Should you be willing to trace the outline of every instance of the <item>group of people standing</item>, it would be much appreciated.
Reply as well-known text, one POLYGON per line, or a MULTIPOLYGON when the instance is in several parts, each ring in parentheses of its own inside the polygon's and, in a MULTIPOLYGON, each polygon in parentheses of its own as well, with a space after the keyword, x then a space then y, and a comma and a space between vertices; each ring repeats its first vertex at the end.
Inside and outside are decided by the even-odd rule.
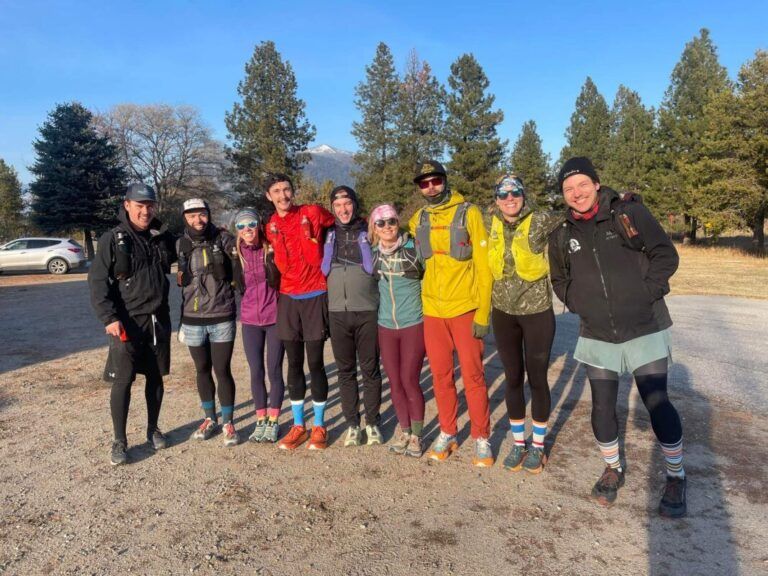
POLYGON ((433 160, 417 163, 413 181, 426 203, 405 226, 393 204, 376 205, 364 219, 356 192, 346 185, 331 190, 328 210, 318 205, 297 205, 293 183, 286 174, 271 175, 263 190, 275 211, 265 223, 257 210, 245 207, 234 216, 234 235, 212 224, 210 206, 201 198, 184 202, 185 233, 175 240, 154 216, 155 191, 141 184, 129 185, 118 226, 103 235, 89 277, 93 305, 111 340, 105 378, 112 380, 111 407, 115 435, 111 459, 113 465, 127 462, 126 423, 131 385, 137 373, 146 374, 147 440, 154 449, 166 448, 167 439, 157 426, 163 391, 162 376, 169 372, 170 324, 167 277, 172 261, 178 260, 177 282, 183 292, 179 340, 190 347, 204 418, 192 437, 203 441, 220 432, 227 447, 241 441, 234 425, 235 385, 231 370, 239 293, 243 343, 249 366, 256 422, 250 441, 275 443, 283 450, 327 448, 328 377, 322 351, 329 337, 337 372, 342 413, 347 424, 344 447, 383 444, 380 422, 383 365, 399 427, 388 445, 393 454, 422 457, 425 404, 420 378, 425 357, 429 360, 440 431, 427 456, 441 462, 458 449, 458 400, 453 357, 458 356, 474 444, 473 466, 493 466, 495 459, 490 440, 490 408, 483 361, 484 339, 492 327, 505 374, 511 446, 503 467, 539 474, 547 464, 546 440, 551 403, 547 372, 555 331, 552 291, 582 320, 574 357, 586 365, 593 399, 592 427, 606 465, 591 494, 597 502, 609 507, 625 482, 615 415, 620 373, 632 372, 666 460, 667 481, 658 511, 673 518, 686 514, 686 482, 682 462, 682 427, 667 394, 670 318, 663 299, 679 260, 673 244, 642 203, 603 187, 590 160, 578 156, 565 162, 557 179, 567 207, 565 212, 540 211, 527 197, 522 179, 513 173, 502 176, 493 191, 494 202, 487 214, 450 187, 445 167, 433 160), (293 424, 281 438, 278 423, 285 388, 282 369, 284 355, 288 358, 287 383, 293 424), (526 373, 531 391, 530 439, 527 443, 524 385, 526 373), (308 364, 313 426, 304 422, 308 364), (360 413, 358 366, 361 373, 364 421, 360 413))

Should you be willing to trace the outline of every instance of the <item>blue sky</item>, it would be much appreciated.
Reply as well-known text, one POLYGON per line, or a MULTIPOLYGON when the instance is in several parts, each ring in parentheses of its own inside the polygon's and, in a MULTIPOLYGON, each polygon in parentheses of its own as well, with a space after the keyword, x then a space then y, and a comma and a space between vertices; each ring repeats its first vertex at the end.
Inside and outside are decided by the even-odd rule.
POLYGON ((362 80, 379 41, 388 43, 401 70, 411 49, 431 65, 439 80, 445 83, 451 63, 463 53, 473 52, 490 79, 490 90, 506 116, 499 133, 513 143, 526 119, 535 119, 547 153, 558 156, 576 97, 587 75, 591 76, 610 104, 620 83, 638 91, 646 105, 658 106, 686 42, 703 27, 709 28, 721 59, 732 78, 757 49, 768 49, 768 2, 652 1, 639 3, 559 1, 525 2, 416 2, 256 1, 206 2, 199 0, 108 2, 74 1, 0 0, 0 157, 15 167, 26 184, 31 177, 26 169, 34 160, 32 142, 48 112, 58 103, 76 100, 98 112, 122 102, 188 104, 198 108, 218 139, 225 140, 224 114, 237 99, 236 87, 256 43, 270 39, 293 66, 309 120, 317 127, 316 141, 349 150, 357 149, 349 130, 358 113, 354 106, 354 87, 362 80))

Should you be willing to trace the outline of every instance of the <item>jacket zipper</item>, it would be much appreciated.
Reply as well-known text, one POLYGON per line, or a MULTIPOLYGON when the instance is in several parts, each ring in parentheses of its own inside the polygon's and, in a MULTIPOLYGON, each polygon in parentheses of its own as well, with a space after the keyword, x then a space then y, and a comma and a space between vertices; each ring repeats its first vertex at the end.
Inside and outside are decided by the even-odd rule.
POLYGON ((614 319, 611 308, 610 300, 608 295, 607 286, 603 274, 597 250, 597 225, 595 225, 595 231, 593 235, 593 253, 598 269, 606 301, 612 331, 615 337, 618 337, 614 319))
MULTIPOLYGON (((393 288, 394 279, 393 275, 389 275, 388 281, 391 300, 392 306, 392 316, 393 322, 395 326, 395 329, 399 329, 399 325, 396 319, 396 307, 394 293, 394 286, 393 288)), ((392 272, 392 267, 387 262, 387 266, 392 272)))

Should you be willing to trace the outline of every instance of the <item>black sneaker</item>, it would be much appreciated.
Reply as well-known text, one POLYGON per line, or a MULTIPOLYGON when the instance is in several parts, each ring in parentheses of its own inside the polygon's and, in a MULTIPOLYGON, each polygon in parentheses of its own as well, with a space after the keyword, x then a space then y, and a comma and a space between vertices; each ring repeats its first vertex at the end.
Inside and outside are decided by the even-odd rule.
POLYGON ((666 485, 659 506, 659 513, 662 517, 673 518, 679 518, 685 516, 687 512, 686 497, 686 487, 687 483, 685 478, 667 476, 666 481, 666 485))
POLYGON ((622 487, 625 481, 624 472, 610 467, 606 467, 602 475, 593 487, 591 495, 594 500, 599 504, 603 506, 610 507, 616 500, 618 489, 622 487))
POLYGON ((167 437, 156 427, 153 431, 148 430, 147 435, 147 440, 150 445, 155 451, 165 449, 168 445, 167 441, 167 437))
POLYGON ((111 464, 115 466, 120 465, 126 464, 128 460, 127 453, 127 442, 124 440, 115 440, 112 445, 111 454, 111 464))

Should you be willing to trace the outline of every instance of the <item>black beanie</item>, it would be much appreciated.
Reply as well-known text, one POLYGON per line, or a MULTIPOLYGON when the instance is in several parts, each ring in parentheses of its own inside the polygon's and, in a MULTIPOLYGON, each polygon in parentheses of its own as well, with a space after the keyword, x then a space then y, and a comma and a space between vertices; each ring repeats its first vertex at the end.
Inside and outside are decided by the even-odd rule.
POLYGON ((358 198, 355 191, 349 186, 342 185, 336 187, 331 191, 330 196, 330 204, 332 205, 335 200, 342 198, 348 198, 352 201, 356 208, 359 206, 358 198))
POLYGON ((589 158, 585 157, 572 157, 565 162, 558 174, 558 186, 561 193, 564 180, 573 175, 579 174, 583 174, 589 177, 594 183, 599 183, 599 177, 594 166, 589 158))

